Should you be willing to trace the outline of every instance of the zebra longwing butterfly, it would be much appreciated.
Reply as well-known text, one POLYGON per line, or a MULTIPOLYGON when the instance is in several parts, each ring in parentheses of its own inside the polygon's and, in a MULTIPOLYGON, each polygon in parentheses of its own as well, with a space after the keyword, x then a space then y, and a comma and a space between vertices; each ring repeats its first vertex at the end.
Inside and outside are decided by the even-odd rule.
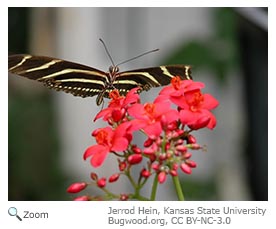
POLYGON ((39 81, 44 83, 47 87, 73 94, 75 96, 87 97, 97 95, 96 103, 99 105, 103 102, 103 97, 108 97, 110 91, 117 89, 123 95, 133 88, 139 87, 143 90, 148 90, 152 87, 156 87, 166 85, 170 83, 172 77, 179 76, 183 79, 192 79, 191 74, 191 67, 187 65, 175 65, 163 66, 120 72, 118 66, 111 66, 108 72, 104 72, 94 68, 79 64, 55 58, 40 56, 35 56, 23 54, 18 54, 14 55, 9 55, 8 67, 10 72, 30 79, 39 81))

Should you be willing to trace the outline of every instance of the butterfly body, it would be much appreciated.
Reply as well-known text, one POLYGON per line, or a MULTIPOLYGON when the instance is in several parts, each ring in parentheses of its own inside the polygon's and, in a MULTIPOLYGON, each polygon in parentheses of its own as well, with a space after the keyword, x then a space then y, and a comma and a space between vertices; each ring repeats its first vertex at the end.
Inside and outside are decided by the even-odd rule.
POLYGON ((117 89, 123 95, 133 88, 139 87, 143 90, 147 90, 153 87, 161 86, 169 84, 173 76, 179 76, 183 79, 192 79, 190 71, 191 67, 188 65, 175 65, 163 66, 120 72, 118 66, 110 66, 108 73, 91 67, 55 58, 42 56, 34 56, 26 54, 17 54, 15 55, 9 55, 9 72, 13 73, 26 78, 43 82, 47 87, 73 94, 74 96, 89 97, 97 95, 97 105, 101 104, 103 100, 103 97, 108 97, 110 91, 117 89))

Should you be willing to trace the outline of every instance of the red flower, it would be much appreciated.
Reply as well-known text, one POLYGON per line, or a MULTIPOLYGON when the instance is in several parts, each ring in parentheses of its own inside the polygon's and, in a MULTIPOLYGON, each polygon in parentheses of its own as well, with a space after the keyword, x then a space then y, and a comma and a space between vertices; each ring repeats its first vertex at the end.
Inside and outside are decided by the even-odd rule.
POLYGON ((111 117, 113 121, 117 122, 123 118, 125 114, 127 107, 131 104, 137 103, 140 99, 138 94, 136 93, 139 88, 136 88, 132 89, 127 93, 125 97, 120 95, 117 89, 110 92, 109 97, 110 95, 111 100, 108 107, 107 108, 100 111, 96 116, 94 120, 94 121, 102 117, 104 121, 109 120, 111 117))
POLYGON ((145 105, 139 104, 135 104, 128 109, 128 113, 136 119, 135 119, 131 121, 132 125, 131 130, 134 130, 143 129, 148 136, 151 137, 156 137, 160 135, 162 131, 162 124, 165 123, 170 123, 179 118, 177 110, 173 110, 170 108, 170 104, 169 100, 164 102, 148 103, 143 104, 145 105))
POLYGON ((83 156, 84 160, 91 156, 91 164, 93 167, 97 167, 101 165, 105 159, 108 153, 111 152, 123 151, 127 149, 129 142, 130 141, 132 136, 129 132, 130 124, 131 123, 127 122, 120 125, 114 130, 110 127, 101 128, 94 131, 92 134, 95 138, 97 143, 98 144, 90 146, 85 152, 83 156))
POLYGON ((183 96, 173 102, 181 108, 180 113, 180 119, 183 124, 194 126, 193 130, 194 129, 198 129, 206 126, 210 129, 213 129, 216 125, 216 120, 215 116, 209 111, 211 110, 218 106, 218 101, 210 95, 208 94, 202 94, 200 90, 198 89, 194 89, 196 90, 189 91, 183 94, 185 95, 183 96))

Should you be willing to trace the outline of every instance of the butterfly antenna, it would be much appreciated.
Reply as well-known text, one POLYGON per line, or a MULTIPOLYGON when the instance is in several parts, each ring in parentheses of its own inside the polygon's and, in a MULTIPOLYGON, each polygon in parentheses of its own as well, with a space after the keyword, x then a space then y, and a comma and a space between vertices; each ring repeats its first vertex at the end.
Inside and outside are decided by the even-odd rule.
POLYGON ((99 39, 102 43, 109 58, 111 60, 112 66, 115 66, 114 62, 107 48, 107 47, 102 39, 101 38, 99 39))
POLYGON ((141 57, 150 53, 152 53, 160 50, 158 49, 153 49, 155 50, 148 51, 137 56, 122 62, 116 65, 117 66, 118 66, 127 62, 129 62, 133 60, 141 57))

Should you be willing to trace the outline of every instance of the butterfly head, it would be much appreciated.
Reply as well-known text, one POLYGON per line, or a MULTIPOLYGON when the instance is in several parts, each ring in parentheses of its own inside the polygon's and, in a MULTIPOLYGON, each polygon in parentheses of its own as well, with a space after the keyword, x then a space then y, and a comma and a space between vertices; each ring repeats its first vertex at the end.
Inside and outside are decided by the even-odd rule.
POLYGON ((109 69, 110 76, 111 75, 113 76, 119 72, 119 67, 117 66, 110 66, 109 69))

